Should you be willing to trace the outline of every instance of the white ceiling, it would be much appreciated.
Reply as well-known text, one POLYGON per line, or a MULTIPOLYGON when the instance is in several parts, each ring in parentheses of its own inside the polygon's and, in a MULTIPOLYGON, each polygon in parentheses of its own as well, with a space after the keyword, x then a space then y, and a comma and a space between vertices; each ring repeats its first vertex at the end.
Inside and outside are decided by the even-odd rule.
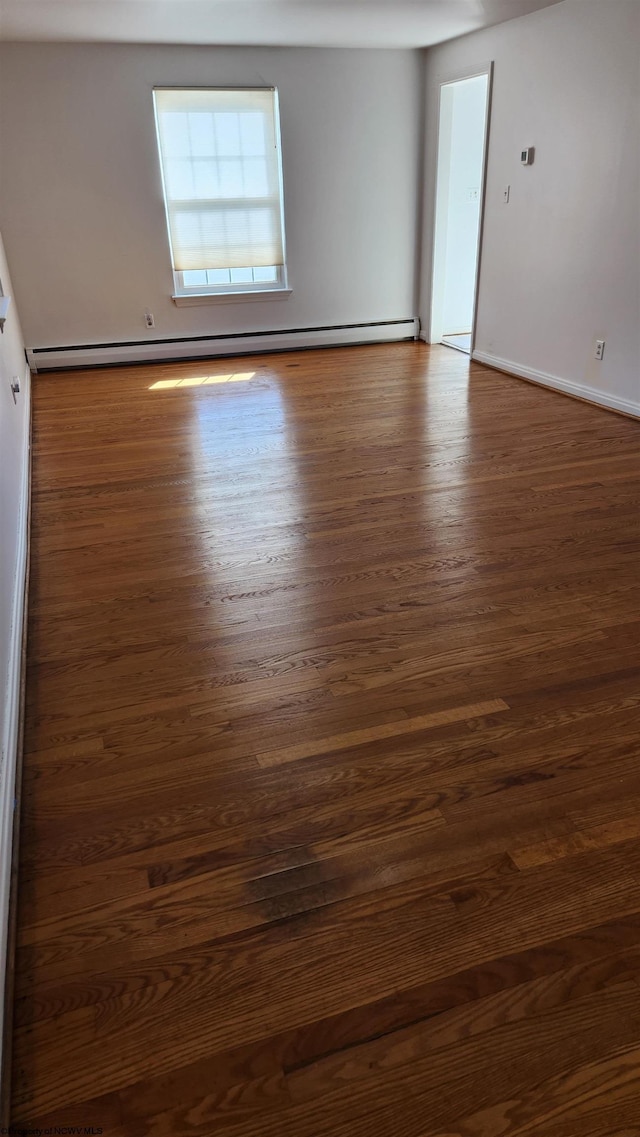
POLYGON ((560 0, 0 0, 0 38, 9 40, 139 42, 207 44, 377 47, 424 47, 552 5, 560 0))

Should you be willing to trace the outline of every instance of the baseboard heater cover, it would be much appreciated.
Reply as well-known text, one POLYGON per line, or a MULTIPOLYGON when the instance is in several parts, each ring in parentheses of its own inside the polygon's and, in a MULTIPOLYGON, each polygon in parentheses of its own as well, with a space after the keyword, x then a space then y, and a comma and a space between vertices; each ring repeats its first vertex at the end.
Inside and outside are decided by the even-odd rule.
POLYGON ((192 359, 312 348, 410 340, 417 340, 419 333, 419 322, 416 317, 368 323, 272 331, 110 343, 27 348, 27 358, 32 371, 39 372, 84 367, 93 367, 192 359))
POLYGON ((472 356, 473 361, 510 375, 528 380, 551 389, 630 416, 640 418, 640 402, 636 402, 608 392, 543 372, 533 368, 500 358, 479 350, 474 350, 472 356))

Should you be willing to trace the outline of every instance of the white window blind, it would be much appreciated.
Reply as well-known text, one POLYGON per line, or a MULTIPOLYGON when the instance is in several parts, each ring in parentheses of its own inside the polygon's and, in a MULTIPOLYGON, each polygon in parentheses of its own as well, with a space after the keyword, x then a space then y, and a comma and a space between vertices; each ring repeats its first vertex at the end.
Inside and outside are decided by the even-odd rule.
POLYGON ((159 144, 166 208, 173 262, 175 272, 284 265, 280 158, 278 141, 276 92, 271 89, 157 89, 154 93, 159 144))

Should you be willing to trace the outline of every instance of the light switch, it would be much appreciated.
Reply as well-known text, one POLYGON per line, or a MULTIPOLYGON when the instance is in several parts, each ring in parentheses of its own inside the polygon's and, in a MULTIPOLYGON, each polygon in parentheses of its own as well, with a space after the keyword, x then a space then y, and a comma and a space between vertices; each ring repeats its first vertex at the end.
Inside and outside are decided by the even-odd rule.
POLYGON ((507 185, 503 190, 503 194, 502 199, 505 204, 509 203, 510 197, 510 185, 507 185))

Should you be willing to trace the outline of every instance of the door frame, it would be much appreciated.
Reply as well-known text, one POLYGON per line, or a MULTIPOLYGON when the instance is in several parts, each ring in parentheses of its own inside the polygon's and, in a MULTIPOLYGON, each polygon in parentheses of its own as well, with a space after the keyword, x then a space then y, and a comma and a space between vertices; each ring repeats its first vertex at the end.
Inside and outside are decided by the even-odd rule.
POLYGON ((438 88, 437 111, 435 188, 433 214, 433 237, 431 255, 431 278, 428 343, 440 343, 444 330, 436 312, 437 298, 437 279, 442 267, 438 236, 444 214, 444 206, 447 201, 443 194, 440 146, 441 142, 441 119, 443 100, 443 88, 460 81, 485 75, 487 76, 487 92, 485 112, 483 157, 480 190, 479 216, 470 355, 473 355, 475 344, 484 226, 490 126, 491 117, 494 61, 484 63, 437 76, 436 84, 438 88))

